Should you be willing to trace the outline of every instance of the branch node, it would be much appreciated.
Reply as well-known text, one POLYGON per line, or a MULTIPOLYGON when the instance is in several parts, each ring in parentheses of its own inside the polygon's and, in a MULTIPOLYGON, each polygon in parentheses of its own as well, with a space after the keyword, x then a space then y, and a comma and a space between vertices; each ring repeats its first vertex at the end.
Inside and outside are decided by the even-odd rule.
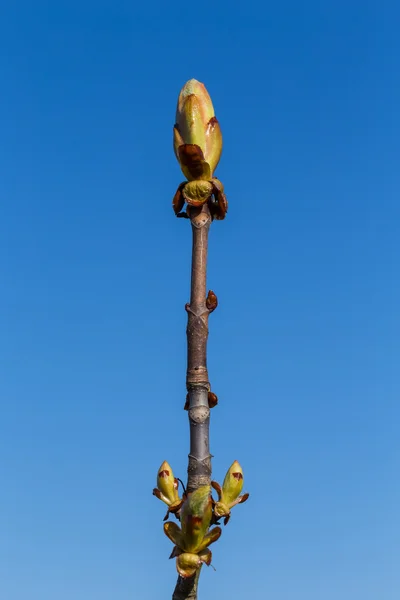
POLYGON ((209 226, 212 220, 209 210, 204 210, 204 206, 200 207, 196 207, 188 206, 188 211, 192 226, 197 229, 201 229, 202 227, 209 226))
POLYGON ((203 315, 207 315, 215 309, 210 310, 207 305, 208 304, 200 306, 199 306, 194 309, 192 307, 189 303, 186 303, 185 308, 186 311, 196 317, 202 317, 203 315))
POLYGON ((204 466, 208 467, 208 462, 206 461, 210 461, 213 457, 213 456, 214 455, 210 454, 206 457, 202 459, 198 459, 198 458, 190 454, 187 456, 194 461, 204 466))

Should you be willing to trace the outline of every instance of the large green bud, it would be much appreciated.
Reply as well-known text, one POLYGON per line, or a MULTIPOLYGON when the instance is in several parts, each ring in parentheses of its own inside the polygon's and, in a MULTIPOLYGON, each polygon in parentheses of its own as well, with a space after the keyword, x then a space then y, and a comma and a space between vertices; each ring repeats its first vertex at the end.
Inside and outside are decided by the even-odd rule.
POLYGON ((176 122, 174 128, 174 150, 185 177, 190 181, 198 179, 208 180, 212 177, 220 158, 222 150, 222 136, 219 124, 216 118, 211 99, 204 85, 196 80, 191 78, 183 87, 178 98, 176 117, 176 122))

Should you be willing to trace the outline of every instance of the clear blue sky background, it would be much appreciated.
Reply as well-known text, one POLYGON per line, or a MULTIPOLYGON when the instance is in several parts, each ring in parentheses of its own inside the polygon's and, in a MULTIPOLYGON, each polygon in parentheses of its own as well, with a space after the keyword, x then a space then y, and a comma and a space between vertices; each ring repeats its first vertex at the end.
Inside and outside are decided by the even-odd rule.
POLYGON ((212 412, 213 475, 220 480, 234 458, 242 462, 250 502, 239 508, 214 549, 214 566, 203 573, 200 599, 272 598, 276 600, 398 600, 400 592, 399 377, 400 349, 400 145, 400 48, 398 3, 364 1, 141 3, 113 0, 3 3, 0 9, 1 108, 0 113, 0 597, 4 600, 154 600, 170 597, 176 578, 174 562, 167 559, 172 546, 162 532, 163 506, 151 494, 159 464, 166 458, 179 476, 185 477, 188 447, 187 414, 182 410, 185 394, 185 303, 189 296, 190 226, 172 215, 171 199, 182 178, 171 144, 177 94, 187 79, 194 77, 207 84, 223 129, 225 148, 217 174, 224 182, 231 206, 227 220, 211 226, 209 286, 219 294, 220 306, 210 321, 209 373, 221 404, 212 412))

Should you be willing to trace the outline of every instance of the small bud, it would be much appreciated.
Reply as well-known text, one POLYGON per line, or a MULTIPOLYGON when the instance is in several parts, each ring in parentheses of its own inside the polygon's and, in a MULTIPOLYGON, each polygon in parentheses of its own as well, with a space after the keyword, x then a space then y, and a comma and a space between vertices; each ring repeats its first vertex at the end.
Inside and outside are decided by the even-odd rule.
POLYGON ((209 290, 206 300, 206 306, 210 313, 214 311, 217 308, 218 304, 218 300, 216 294, 211 290, 209 290))
POLYGON ((222 487, 216 482, 211 482, 212 487, 217 491, 219 500, 215 504, 214 509, 214 513, 217 518, 225 517, 224 523, 226 525, 230 517, 230 511, 232 507, 247 500, 249 496, 249 494, 240 495, 243 487, 243 471, 238 461, 235 461, 226 474, 222 487))
POLYGON ((222 487, 222 493, 224 502, 231 506, 234 503, 240 494, 242 490, 244 481, 243 480, 243 472, 241 467, 238 461, 234 461, 230 468, 226 474, 222 487))
POLYGON ((218 398, 216 394, 210 391, 209 393, 208 391, 208 402, 209 408, 214 408, 218 403, 218 398))
POLYGON ((184 410, 189 411, 190 406, 190 402, 189 393, 188 394, 187 392, 184 406, 184 410))
POLYGON ((179 496, 178 489, 179 484, 177 479, 176 479, 168 462, 164 461, 158 470, 157 481, 157 488, 154 487, 153 494, 165 503, 169 507, 169 511, 176 512, 182 504, 182 501, 179 496))

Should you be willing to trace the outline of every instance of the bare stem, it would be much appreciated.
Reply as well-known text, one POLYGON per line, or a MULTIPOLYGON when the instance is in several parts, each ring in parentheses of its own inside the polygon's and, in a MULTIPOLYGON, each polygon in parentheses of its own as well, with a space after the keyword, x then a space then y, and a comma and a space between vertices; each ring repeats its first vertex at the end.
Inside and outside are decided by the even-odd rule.
POLYGON ((179 577, 173 594, 172 600, 197 600, 198 581, 201 569, 199 569, 194 577, 186 579, 179 577))
MULTIPOLYGON (((190 208, 190 216, 193 236, 190 303, 185 306, 188 314, 187 333, 187 345, 188 349, 186 381, 189 399, 190 450, 188 468, 188 476, 187 491, 191 492, 203 485, 209 485, 211 477, 211 458, 209 446, 209 431, 210 411, 208 403, 208 393, 210 389, 207 368, 207 348, 209 311, 206 305, 206 284, 208 235, 211 219, 208 207, 206 203, 199 209, 190 208)), ((173 596, 173 600, 197 600, 197 589, 200 569, 194 577, 186 579, 179 577, 173 596)))

